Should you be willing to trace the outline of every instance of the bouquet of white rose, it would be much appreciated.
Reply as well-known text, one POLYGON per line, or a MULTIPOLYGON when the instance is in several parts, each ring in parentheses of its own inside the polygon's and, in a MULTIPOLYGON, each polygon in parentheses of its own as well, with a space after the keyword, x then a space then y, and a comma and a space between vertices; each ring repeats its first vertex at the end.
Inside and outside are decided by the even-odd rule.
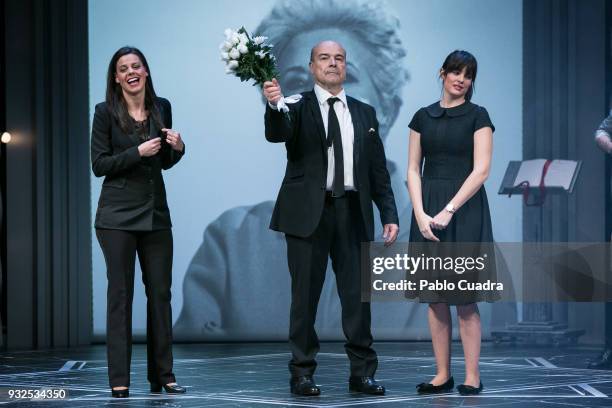
POLYGON ((229 28, 225 30, 225 40, 220 46, 222 59, 226 65, 226 73, 235 75, 243 81, 254 80, 256 85, 262 86, 264 82, 269 81, 278 76, 274 55, 270 53, 273 45, 264 43, 267 37, 261 36, 256 36, 251 38, 243 26, 239 30, 235 31, 229 28))
MULTIPOLYGON (((233 30, 229 28, 224 31, 225 36, 225 40, 220 46, 222 60, 226 65, 226 73, 238 77, 242 82, 254 79, 254 84, 263 87, 263 83, 279 77, 276 65, 276 58, 271 52, 273 45, 265 42, 268 38, 264 36, 250 36, 244 27, 237 30, 233 30)), ((279 109, 286 113, 289 111, 284 97, 277 104, 279 109)))

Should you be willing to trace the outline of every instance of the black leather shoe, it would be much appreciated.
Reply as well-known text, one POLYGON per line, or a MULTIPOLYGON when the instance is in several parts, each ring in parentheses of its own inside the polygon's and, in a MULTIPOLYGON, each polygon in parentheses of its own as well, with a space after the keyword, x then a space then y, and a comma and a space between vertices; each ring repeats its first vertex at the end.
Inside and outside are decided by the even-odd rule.
POLYGON ((462 384, 458 386, 457 385, 457 389, 460 394, 464 396, 475 395, 479 394, 483 389, 483 385, 481 381, 478 388, 468 385, 462 384))
POLYGON ((315 383, 312 376, 308 375, 306 376, 292 377, 290 381, 290 390, 292 394, 303 396, 316 396, 320 395, 320 389, 315 383))
POLYGON ((375 381, 373 377, 357 377, 351 376, 349 379, 349 391, 355 392, 359 392, 372 395, 385 395, 385 387, 379 384, 375 381))
POLYGON ((128 398, 129 396, 129 389, 125 388, 127 389, 111 389, 112 397, 115 398, 128 398))
POLYGON ((186 388, 181 386, 177 384, 169 384, 163 385, 163 386, 155 383, 151 383, 151 392, 154 393, 159 393, 162 391, 162 387, 168 394, 182 394, 186 393, 186 388))
POLYGON ((454 380, 451 375, 448 380, 444 383, 440 385, 436 385, 429 383, 422 383, 416 386, 418 394, 433 394, 442 393, 450 391, 454 388, 454 380))
POLYGON ((612 369, 612 349, 606 348, 598 358, 588 364, 588 368, 593 369, 612 369))

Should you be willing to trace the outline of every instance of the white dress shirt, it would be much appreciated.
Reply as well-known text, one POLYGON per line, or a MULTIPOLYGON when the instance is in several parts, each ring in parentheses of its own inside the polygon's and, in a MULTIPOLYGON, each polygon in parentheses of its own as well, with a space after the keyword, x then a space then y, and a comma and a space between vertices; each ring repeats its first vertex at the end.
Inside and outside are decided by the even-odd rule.
MULTIPOLYGON (((348 108, 346 94, 343 88, 336 96, 340 101, 335 103, 333 107, 339 122, 342 142, 344 171, 344 180, 345 190, 355 190, 353 167, 354 130, 351 115, 348 108)), ((335 96, 315 83, 314 89, 319 105, 322 116, 326 136, 328 131, 328 121, 329 105, 327 100, 335 96)), ((328 148, 327 156, 328 162, 326 188, 329 192, 332 190, 334 176, 335 162, 333 145, 328 148)))

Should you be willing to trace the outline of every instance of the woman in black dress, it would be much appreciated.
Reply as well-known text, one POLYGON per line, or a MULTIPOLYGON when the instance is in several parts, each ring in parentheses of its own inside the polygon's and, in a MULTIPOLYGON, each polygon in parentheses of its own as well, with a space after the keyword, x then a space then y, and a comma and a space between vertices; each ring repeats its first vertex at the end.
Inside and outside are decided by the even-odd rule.
MULTIPOLYGON (((441 100, 417 111, 410 124, 408 183, 413 210, 409 241, 416 247, 419 243, 428 242, 436 248, 440 246, 430 242, 448 242, 477 243, 493 241, 490 214, 485 190, 483 185, 489 174, 492 152, 492 136, 494 127, 485 108, 470 102, 477 71, 477 61, 471 53, 457 50, 448 55, 440 71, 443 88, 441 100)), ((437 369, 436 376, 428 383, 419 384, 417 388, 420 393, 435 393, 449 391, 455 386, 450 370, 450 353, 452 326, 449 305, 456 304, 460 331, 465 358, 466 374, 464 384, 457 386, 458 390, 462 395, 477 394, 482 390, 478 366, 480 353, 481 325, 477 302, 483 300, 494 300, 496 294, 472 292, 471 296, 459 298, 437 291, 421 291, 416 294, 421 302, 429 303, 428 317, 437 369)), ((487 272, 492 279, 495 273, 494 268, 489 268, 487 272)))
POLYGON ((162 173, 178 162, 184 154, 185 147, 179 133, 171 129, 172 124, 171 105, 166 99, 156 97, 147 60, 137 48, 123 47, 114 54, 108 66, 106 101, 96 105, 92 128, 91 151, 92 170, 97 177, 105 176, 99 200, 95 222, 96 234, 106 261, 108 285, 107 296, 107 342, 108 374, 113 397, 129 397, 132 327, 132 307, 136 253, 140 263, 147 300, 147 355, 148 377, 152 392, 160 392, 162 387, 169 393, 184 393, 185 389, 177 384, 173 373, 172 340, 171 288, 173 244, 170 217, 162 173))

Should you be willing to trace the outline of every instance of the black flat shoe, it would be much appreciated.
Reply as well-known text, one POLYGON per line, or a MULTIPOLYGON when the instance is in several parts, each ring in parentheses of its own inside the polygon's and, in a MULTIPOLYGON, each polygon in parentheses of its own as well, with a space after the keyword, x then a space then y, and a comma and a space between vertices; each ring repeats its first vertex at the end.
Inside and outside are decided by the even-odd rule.
POLYGON ((457 387, 458 392, 462 395, 466 396, 479 394, 483 389, 483 385, 481 381, 478 388, 468 385, 462 384, 458 386, 457 387))
POLYGON ((303 396, 316 396, 320 395, 320 389, 315 383, 312 376, 308 375, 306 376, 292 377, 290 381, 290 390, 292 394, 303 396))
POLYGON ((349 391, 355 392, 359 392, 372 395, 385 395, 385 387, 375 381, 373 377, 357 377, 351 376, 349 379, 349 391))
POLYGON ((416 386, 418 394, 431 394, 442 393, 450 391, 454 388, 454 380, 452 375, 446 382, 440 385, 434 385, 430 383, 422 383, 416 386))
POLYGON ((127 389, 111 389, 111 393, 113 398, 128 398, 129 396, 129 389, 125 388, 127 389))
POLYGON ((154 393, 161 393, 162 389, 162 388, 169 394, 182 394, 186 393, 186 388, 181 386, 177 384, 171 384, 173 385, 167 384, 162 386, 162 385, 151 383, 151 392, 154 393))
POLYGON ((612 369, 612 349, 606 348, 598 358, 588 364, 588 369, 612 369))

